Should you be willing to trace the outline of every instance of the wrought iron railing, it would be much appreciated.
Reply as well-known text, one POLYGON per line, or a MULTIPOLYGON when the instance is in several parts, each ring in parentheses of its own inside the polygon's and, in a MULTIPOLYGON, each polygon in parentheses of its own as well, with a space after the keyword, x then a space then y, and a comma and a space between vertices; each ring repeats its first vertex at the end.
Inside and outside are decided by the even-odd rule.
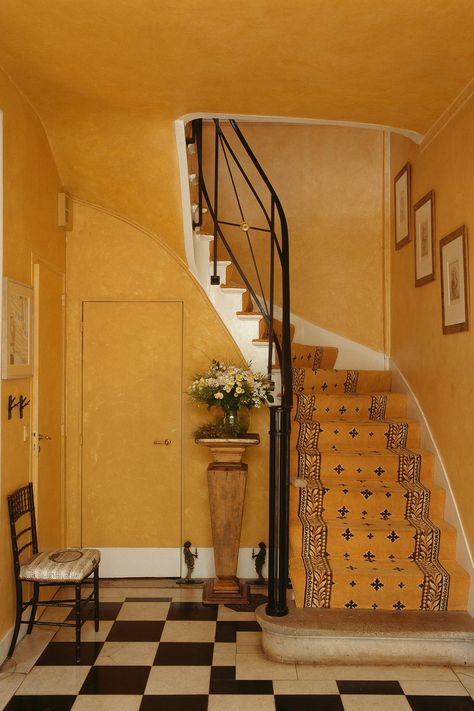
POLYGON ((218 267, 218 254, 223 251, 227 253, 266 324, 269 343, 268 371, 271 376, 275 359, 281 370, 281 403, 269 407, 270 415, 269 502, 268 597, 267 613, 272 616, 282 616, 288 613, 287 600, 289 545, 289 478, 290 414, 292 406, 289 259, 289 246, 287 222, 281 203, 271 183, 235 120, 224 121, 215 118, 206 128, 212 131, 213 157, 204 166, 203 147, 203 120, 199 119, 192 122, 192 133, 187 142, 196 142, 198 167, 198 209, 194 221, 195 227, 203 223, 203 204, 207 206, 214 239, 211 284, 219 284, 218 267), (228 206, 221 207, 221 197, 224 179, 228 180, 227 203, 229 194, 233 196, 238 221, 222 214, 228 206), (249 204, 242 199, 242 185, 252 201, 252 216, 256 205, 263 225, 253 227, 244 215, 249 204), (276 293, 281 304, 281 329, 274 330, 274 306, 276 293), (249 261, 251 269, 244 269, 242 261, 249 261), (264 264, 259 263, 262 252, 266 255, 264 264), (244 246, 248 250, 246 259, 242 259, 244 246), (261 248, 264 239, 266 249, 261 248))

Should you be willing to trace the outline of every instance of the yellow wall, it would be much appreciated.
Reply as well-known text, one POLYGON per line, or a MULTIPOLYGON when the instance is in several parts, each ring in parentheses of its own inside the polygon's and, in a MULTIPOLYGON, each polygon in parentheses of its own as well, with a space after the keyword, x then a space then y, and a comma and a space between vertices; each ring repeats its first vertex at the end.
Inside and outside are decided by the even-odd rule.
POLYGON ((394 250, 392 237, 392 356, 413 389, 421 404, 441 453, 471 546, 474 542, 474 516, 472 505, 474 473, 472 417, 472 404, 474 400, 473 364, 474 360, 474 337, 472 305, 474 301, 474 262, 472 244, 474 229, 474 162, 474 98, 472 98, 430 142, 417 147, 398 136, 393 136, 391 143, 392 178, 408 159, 412 165, 412 199, 413 205, 432 188, 436 196, 436 218, 435 281, 418 288, 414 286, 414 242, 398 251, 394 250), (442 334, 441 290, 439 256, 439 240, 465 223, 472 234, 468 238, 468 248, 471 252, 470 269, 470 298, 471 304, 470 331, 447 335, 442 334))
MULTIPOLYGON (((292 312, 313 323, 379 351, 384 351, 383 328, 383 270, 384 228, 383 213, 384 135, 382 131, 338 127, 241 123, 240 127, 280 198, 287 218, 290 238, 290 251, 292 312)), ((242 222, 223 158, 220 166, 219 199, 219 212, 221 219, 242 222)), ((266 226, 262 215, 237 169, 232 168, 247 223, 260 227, 266 226)), ((243 231, 224 227, 224 234, 229 236, 231 247, 245 268, 245 273, 255 277, 250 255, 243 231)), ((268 289, 268 249, 262 247, 269 242, 261 232, 252 232, 252 239, 264 286, 268 289)), ((204 124, 205 174, 209 189, 213 195, 213 132, 210 124, 204 124)), ((259 189, 261 184, 248 159, 244 164, 255 187, 259 189)), ((225 131, 240 157, 242 153, 230 127, 223 124, 225 131)), ((260 292, 254 278, 256 292, 260 292)), ((263 199, 268 209, 268 199, 263 199)))
MULTIPOLYGON (((32 252, 64 271, 65 255, 64 232, 56 227, 57 215, 57 193, 60 187, 59 178, 46 136, 41 124, 29 105, 4 74, 0 71, 0 107, 4 116, 4 275, 28 284, 32 283, 31 263, 32 252)), ((14 622, 14 597, 13 574, 6 502, 5 497, 19 486, 28 483, 30 468, 30 442, 23 442, 23 426, 31 428, 31 405, 26 408, 23 420, 19 420, 16 409, 12 421, 6 419, 8 396, 23 394, 31 399, 31 379, 16 379, 2 381, 2 442, 0 522, 0 640, 14 622)))
MULTIPOLYGON (((94 206, 77 202, 74 206, 74 231, 68 234, 67 256, 68 349, 66 374, 67 384, 67 536, 69 545, 80 544, 80 505, 81 467, 79 439, 81 424, 81 338, 80 327, 82 302, 89 300, 161 300, 182 301, 184 306, 183 383, 187 389, 195 373, 206 369, 213 358, 239 363, 241 355, 207 298, 182 261, 154 235, 135 225, 94 206)), ((205 407, 198 408, 183 391, 183 438, 182 442, 183 482, 183 540, 188 538, 197 546, 212 546, 208 502, 206 468, 210 460, 208 450, 194 443, 193 432, 199 424, 214 419, 215 410, 210 414, 205 407)), ((265 441, 246 455, 249 472, 241 545, 251 547, 267 537, 267 447, 265 441)), ((252 431, 259 431, 264 441, 268 430, 268 411, 263 409, 252 412, 252 431)))

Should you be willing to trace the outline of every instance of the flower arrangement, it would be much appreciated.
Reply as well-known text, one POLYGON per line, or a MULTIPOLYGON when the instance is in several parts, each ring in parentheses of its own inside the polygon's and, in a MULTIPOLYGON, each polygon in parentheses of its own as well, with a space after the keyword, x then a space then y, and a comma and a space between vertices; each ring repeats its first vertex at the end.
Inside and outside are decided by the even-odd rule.
POLYGON ((197 374, 189 389, 189 393, 193 401, 205 404, 210 408, 217 405, 222 407, 224 411, 234 411, 240 408, 257 408, 267 402, 272 403, 274 399, 271 393, 272 384, 269 376, 259 373, 254 373, 249 367, 245 369, 233 365, 229 365, 213 360, 211 366, 205 374, 197 374))

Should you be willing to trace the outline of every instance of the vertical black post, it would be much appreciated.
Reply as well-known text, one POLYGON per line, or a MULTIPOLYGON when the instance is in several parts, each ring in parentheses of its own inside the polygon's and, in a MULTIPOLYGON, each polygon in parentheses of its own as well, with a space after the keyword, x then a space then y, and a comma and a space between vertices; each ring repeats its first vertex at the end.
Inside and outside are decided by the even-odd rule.
POLYGON ((214 216, 214 227, 213 234, 214 238, 213 247, 213 273, 211 277, 211 284, 215 285, 219 285, 220 279, 217 273, 218 245, 218 191, 219 169, 219 133, 220 123, 218 119, 215 119, 215 138, 214 171, 214 208, 213 212, 214 216))
POLYGON ((273 196, 272 195, 271 204, 270 244, 270 278, 269 299, 270 311, 269 315, 270 321, 270 325, 268 331, 269 344, 268 357, 268 373, 272 374, 274 351, 273 353, 274 337, 273 321, 274 315, 274 282, 275 260, 275 240, 276 238, 274 229, 275 207, 273 196))
POLYGON ((194 222, 194 226, 202 226, 203 205, 202 184, 201 174, 202 176, 202 119, 195 119, 193 122, 193 135, 195 139, 197 152, 199 176, 198 183, 198 219, 197 224, 194 222))
POLYGON ((276 407, 269 407, 270 420, 269 463, 269 533, 268 556, 268 603, 266 607, 267 614, 274 616, 276 613, 276 569, 278 536, 277 527, 277 511, 275 499, 277 495, 275 461, 275 453, 276 407))
POLYGON ((269 532, 269 587, 268 592, 269 600, 266 611, 269 616, 285 616, 288 612, 286 594, 288 579, 288 477, 289 450, 288 446, 290 415, 288 408, 278 406, 270 407, 270 466, 269 517, 270 521, 269 532))
POLYGON ((279 547, 278 603, 278 615, 282 616, 288 614, 287 599, 288 576, 289 570, 289 450, 290 428, 290 408, 284 406, 279 408, 279 430, 278 434, 279 456, 279 484, 280 488, 279 499, 279 516, 280 520, 279 531, 280 538, 279 547))

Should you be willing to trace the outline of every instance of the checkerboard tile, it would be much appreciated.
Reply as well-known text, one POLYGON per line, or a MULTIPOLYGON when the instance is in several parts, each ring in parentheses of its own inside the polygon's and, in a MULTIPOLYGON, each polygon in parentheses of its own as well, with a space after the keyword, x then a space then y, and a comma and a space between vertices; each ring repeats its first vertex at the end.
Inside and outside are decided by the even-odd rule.
MULTIPOLYGON (((473 681, 473 669, 452 670, 447 668, 361 667, 337 667, 285 665, 267 660, 261 651, 259 626, 253 614, 200 603, 200 590, 106 588, 100 608, 101 627, 95 634, 92 622, 85 622, 80 665, 74 665, 74 637, 70 630, 59 630, 52 639, 44 638, 44 648, 34 665, 3 708, 9 711, 150 711, 165 709, 172 711, 310 711, 474 711, 474 703, 463 680, 473 681)), ((22 641, 16 651, 23 663, 22 641)))

